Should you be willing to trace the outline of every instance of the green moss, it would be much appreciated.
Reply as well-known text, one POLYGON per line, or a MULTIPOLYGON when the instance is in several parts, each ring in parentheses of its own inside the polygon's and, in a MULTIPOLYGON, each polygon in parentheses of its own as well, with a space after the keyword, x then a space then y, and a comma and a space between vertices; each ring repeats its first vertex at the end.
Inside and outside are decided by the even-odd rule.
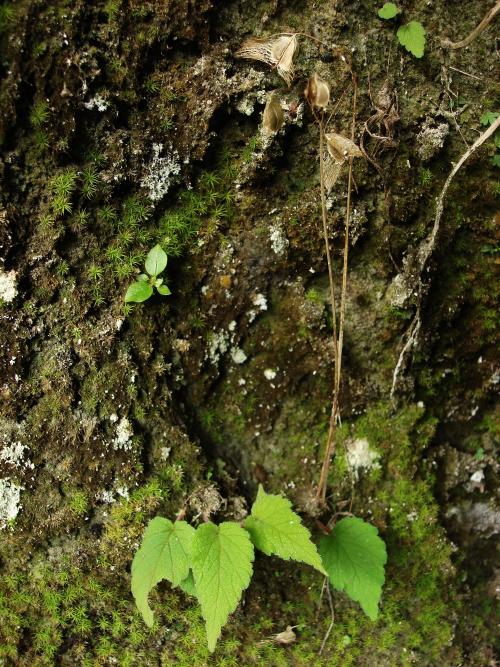
POLYGON ((86 494, 82 491, 77 491, 72 492, 69 496, 68 503, 71 512, 77 516, 82 516, 88 511, 89 507, 89 502, 86 494))

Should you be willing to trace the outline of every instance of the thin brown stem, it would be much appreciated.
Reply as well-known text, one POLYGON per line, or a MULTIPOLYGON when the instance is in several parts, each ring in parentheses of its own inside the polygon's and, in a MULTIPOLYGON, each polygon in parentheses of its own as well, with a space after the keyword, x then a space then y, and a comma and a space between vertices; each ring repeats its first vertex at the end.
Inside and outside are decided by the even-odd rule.
MULTIPOLYGON (((346 302, 348 266, 349 248, 350 213, 351 209, 352 184, 353 180, 352 175, 353 157, 350 157, 349 162, 348 187, 345 223, 344 251, 343 256, 342 286, 340 312, 338 354, 337 352, 338 361, 336 368, 336 394, 339 394, 342 366, 342 355, 344 332, 346 302)), ((355 135, 356 110, 357 96, 357 84, 354 80, 352 121, 351 130, 351 140, 354 141, 355 135)))
POLYGON ((330 251, 327 218, 326 195, 325 186, 324 163, 324 118, 323 115, 318 119, 320 135, 320 180, 321 200, 323 231, 328 268, 329 286, 333 328, 334 365, 337 366, 337 324, 336 305, 334 285, 332 260, 330 251))
POLYGON ((323 462, 317 489, 316 494, 316 504, 321 505, 325 504, 328 476, 331 460, 335 447, 335 442, 336 428, 339 414, 338 403, 338 392, 334 389, 332 408, 329 423, 329 429, 323 462))
POLYGON ((323 230, 328 269, 330 297, 332 315, 334 360, 333 387, 332 409, 329 421, 329 429, 325 453, 320 478, 317 489, 316 500, 318 504, 324 502, 326 495, 326 484, 331 453, 333 446, 336 427, 338 404, 336 386, 336 376, 338 360, 337 335, 337 322, 335 292, 333 277, 333 270, 329 242, 327 219, 326 196, 324 173, 324 132, 325 128, 324 121, 324 114, 317 118, 320 132, 320 184, 323 230))
MULTIPOLYGON (((335 449, 335 439, 337 423, 340 417, 339 404, 339 399, 341 372, 341 358, 345 317, 347 286, 349 231, 352 188, 352 158, 349 159, 349 167, 348 192, 346 207, 345 233, 341 301, 339 328, 339 337, 337 341, 336 332, 336 320, 334 329, 335 347, 334 386, 332 406, 329 424, 329 428, 326 447, 316 494, 316 503, 320 505, 325 503, 329 469, 335 449)), ((354 140, 356 113, 357 91, 357 82, 353 75, 353 85, 354 83, 351 140, 354 140)), ((321 180, 322 202, 325 197, 323 180, 321 180)), ((320 151, 322 148, 322 137, 320 133, 320 151)), ((324 218, 326 220, 326 206, 324 218)))

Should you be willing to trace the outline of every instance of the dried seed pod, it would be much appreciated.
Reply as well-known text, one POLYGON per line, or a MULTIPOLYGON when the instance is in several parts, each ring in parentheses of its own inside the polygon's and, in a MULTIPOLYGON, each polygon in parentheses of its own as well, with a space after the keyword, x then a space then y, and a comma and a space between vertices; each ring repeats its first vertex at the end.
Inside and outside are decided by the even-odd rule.
POLYGON ((271 134, 277 132, 282 126, 284 122, 284 113, 278 98, 273 92, 268 98, 263 113, 263 129, 266 134, 271 134))
POLYGON ((327 149, 326 155, 324 161, 324 178, 325 188, 328 194, 337 181, 340 175, 343 166, 349 158, 359 157, 363 155, 359 147, 351 140, 341 135, 334 133, 325 134, 327 149))
POLYGON ((325 135, 328 151, 332 158, 338 161, 344 161, 351 157, 361 157, 363 154, 359 147, 351 140, 339 134, 333 133, 327 133, 325 135))
POLYGON ((311 107, 315 108, 324 109, 328 106, 330 95, 330 88, 327 82, 320 77, 315 72, 309 79, 304 94, 311 107))
POLYGON ((298 43, 297 38, 295 34, 282 34, 274 38, 268 39, 250 38, 245 41, 234 56, 241 58, 258 60, 276 68, 279 74, 289 86, 293 80, 294 70, 293 59, 298 43))

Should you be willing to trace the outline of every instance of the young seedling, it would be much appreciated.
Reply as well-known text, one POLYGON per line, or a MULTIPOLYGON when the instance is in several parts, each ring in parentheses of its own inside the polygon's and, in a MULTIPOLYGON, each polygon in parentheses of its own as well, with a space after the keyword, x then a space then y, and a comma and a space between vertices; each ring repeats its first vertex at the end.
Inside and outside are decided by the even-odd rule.
MULTIPOLYGON (((400 44, 417 58, 421 58, 424 54, 426 39, 426 31, 420 22, 416 21, 410 21, 409 23, 400 26, 397 32, 397 37, 400 44)), ((378 12, 378 17, 384 20, 390 20, 396 17, 402 11, 393 2, 386 2, 378 12)))
POLYGON ((167 254, 158 244, 150 250, 145 261, 145 272, 139 275, 137 281, 133 283, 129 286, 125 296, 125 303, 133 302, 140 303, 145 301, 151 297, 155 288, 160 295, 170 295, 171 292, 167 285, 163 283, 163 278, 158 277, 166 267, 168 259, 167 254))

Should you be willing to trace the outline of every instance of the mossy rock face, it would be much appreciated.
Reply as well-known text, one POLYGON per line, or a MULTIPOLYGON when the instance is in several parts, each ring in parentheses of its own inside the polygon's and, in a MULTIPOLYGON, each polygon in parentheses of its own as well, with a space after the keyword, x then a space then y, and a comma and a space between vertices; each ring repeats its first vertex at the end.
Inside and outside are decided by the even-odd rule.
MULTIPOLYGON (((448 52, 439 45, 441 35, 460 40, 480 22, 485 4, 474 0, 460 17, 449 3, 416 1, 397 21, 420 20, 428 30, 425 56, 418 60, 399 48, 395 23, 377 18, 378 3, 135 1, 78 2, 21 0, 0 3, 0 497, 0 663, 7 665, 357 665, 487 665, 494 657, 495 537, 499 530, 494 498, 498 420, 493 403, 497 318, 495 214, 499 192, 492 140, 475 153, 457 175, 447 195, 437 246, 423 277, 414 272, 418 248, 433 226, 435 201, 452 166, 479 134, 481 114, 494 110, 492 26, 466 49, 448 52), (333 359, 332 326, 318 184, 318 131, 302 97, 306 78, 314 70, 332 83, 332 99, 339 101, 347 80, 341 54, 349 53, 359 80, 356 138, 372 160, 355 160, 342 388, 342 419, 329 481, 329 515, 350 511, 374 523, 389 547, 381 614, 374 623, 343 595, 334 593, 335 624, 320 656, 319 651, 332 617, 324 599, 317 615, 323 581, 305 567, 257 556, 253 582, 210 659, 200 613, 191 599, 164 583, 151 595, 159 625, 148 631, 135 609, 130 591, 130 564, 148 520, 158 514, 172 518, 182 510, 192 522, 211 512, 215 520, 241 520, 253 501, 258 483, 289 496, 313 532, 317 526, 309 511, 328 429, 333 359), (303 36, 291 87, 261 63, 234 59, 234 53, 249 34, 263 36, 295 30, 341 48, 334 56, 303 36), (173 295, 125 308, 124 293, 156 242, 170 255, 165 275, 173 295), (393 373, 421 294, 422 330, 396 402, 389 400, 393 373), (280 95, 286 122, 277 136, 264 138, 259 128, 261 110, 270 91, 280 95), (274 638, 289 625, 296 626, 297 641, 283 647, 274 638), (389 94, 396 114, 387 125, 380 111, 389 94), (384 145, 362 130, 366 122, 373 135, 386 135, 384 145)), ((347 178, 344 173, 327 202, 335 279, 340 285, 347 178)), ((351 110, 348 90, 341 101, 331 130, 350 134, 351 110)))

